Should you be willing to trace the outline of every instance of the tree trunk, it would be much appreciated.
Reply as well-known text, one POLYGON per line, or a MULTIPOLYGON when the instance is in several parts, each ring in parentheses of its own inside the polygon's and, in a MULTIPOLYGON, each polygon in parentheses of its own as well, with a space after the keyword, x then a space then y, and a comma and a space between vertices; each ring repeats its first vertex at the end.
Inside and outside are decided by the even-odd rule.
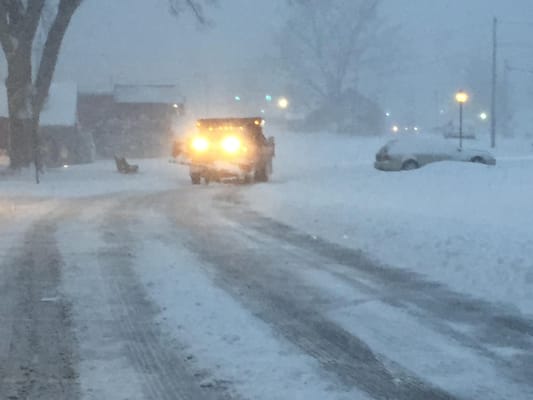
POLYGON ((9 147, 10 167, 13 169, 18 169, 29 166, 33 159, 33 138, 34 134, 33 129, 33 121, 28 119, 21 119, 10 117, 9 124, 9 147))
POLYGON ((44 7, 48 5, 45 0, 29 0, 25 2, 18 0, 0 0, 0 43, 4 52, 8 66, 8 75, 6 81, 9 115, 9 154, 12 168, 16 169, 28 166, 34 161, 37 170, 41 169, 39 142, 39 117, 49 91, 62 41, 73 14, 81 4, 82 0, 58 0, 56 17, 48 31, 34 83, 32 71, 32 49, 35 36, 44 7))
POLYGON ((8 66, 8 75, 6 82, 9 117, 9 148, 10 164, 11 168, 16 169, 29 166, 32 162, 34 157, 35 127, 32 105, 33 91, 31 61, 31 50, 25 50, 20 49, 13 58, 8 66))

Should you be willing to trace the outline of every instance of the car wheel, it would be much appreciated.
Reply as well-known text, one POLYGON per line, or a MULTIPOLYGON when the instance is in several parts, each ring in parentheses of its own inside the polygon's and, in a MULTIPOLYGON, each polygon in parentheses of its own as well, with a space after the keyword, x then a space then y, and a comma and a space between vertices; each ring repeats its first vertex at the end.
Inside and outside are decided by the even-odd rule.
POLYGON ((197 185, 201 183, 201 178, 200 174, 190 174, 191 182, 193 185, 197 185))
POLYGON ((478 156, 477 156, 473 158, 472 157, 471 162, 476 163, 486 164, 485 163, 485 162, 483 158, 478 156))
POLYGON ((414 160, 406 160, 402 165, 402 170, 413 170, 419 168, 419 164, 414 160))

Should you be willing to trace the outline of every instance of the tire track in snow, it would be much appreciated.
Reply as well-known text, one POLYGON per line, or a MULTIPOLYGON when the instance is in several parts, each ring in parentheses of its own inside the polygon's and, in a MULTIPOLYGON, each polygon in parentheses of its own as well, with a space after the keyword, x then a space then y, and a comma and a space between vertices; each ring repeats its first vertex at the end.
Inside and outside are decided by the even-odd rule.
POLYGON ((150 302, 132 267, 135 251, 143 246, 135 236, 130 228, 136 221, 135 213, 127 213, 131 208, 120 205, 105 216, 105 220, 101 227, 107 246, 99 251, 98 258, 114 301, 112 308, 119 332, 120 340, 124 341, 127 356, 139 374, 143 382, 147 398, 152 399, 172 400, 181 399, 226 399, 235 398, 228 393, 226 388, 218 386, 203 387, 191 370, 184 356, 171 351, 172 346, 168 343, 156 322, 155 317, 159 311, 155 305, 150 302))
POLYGON ((70 303, 63 298, 60 289, 63 261, 54 236, 59 222, 64 218, 66 210, 62 214, 54 213, 37 221, 28 229, 21 245, 12 248, 11 255, 1 266, 5 275, 0 287, 0 302, 4 305, 0 319, 0 323, 5 327, 10 326, 11 334, 0 338, 9 342, 8 352, 0 354, 0 395, 9 400, 26 399, 63 400, 74 400, 79 398, 79 389, 77 373, 77 345, 70 318, 70 303))
POLYGON ((378 264, 372 261, 361 251, 345 247, 318 237, 307 234, 285 224, 251 210, 244 204, 239 203, 238 197, 232 192, 226 191, 221 195, 217 196, 218 206, 226 217, 239 224, 244 228, 283 242, 306 251, 318 258, 331 263, 348 267, 358 274, 355 278, 347 274, 342 276, 358 285, 364 278, 380 289, 372 289, 377 293, 387 293, 383 300, 392 306, 404 310, 438 332, 446 334, 466 347, 476 350, 479 354, 492 360, 501 369, 501 374, 516 383, 533 387, 533 350, 533 321, 509 308, 454 291, 442 284, 430 281, 419 274, 378 264), (520 355, 511 358, 503 357, 494 348, 515 349, 520 355), (467 333, 453 328, 449 323, 469 328, 467 333))
POLYGON ((186 230, 189 235, 186 244, 199 258, 212 265, 219 285, 258 317, 268 323, 286 339, 317 360, 328 375, 348 388, 355 387, 376 399, 420 400, 433 399, 454 399, 452 395, 425 382, 400 366, 382 356, 376 354, 362 341, 323 316, 304 300, 310 295, 296 282, 291 282, 292 277, 285 269, 276 267, 293 256, 275 248, 251 249, 242 238, 235 235, 235 230, 209 223, 209 209, 205 210, 205 216, 194 207, 207 207, 196 199, 185 199, 177 205, 174 196, 170 195, 163 198, 145 200, 147 205, 157 203, 156 207, 168 217, 174 218, 178 226, 186 230))

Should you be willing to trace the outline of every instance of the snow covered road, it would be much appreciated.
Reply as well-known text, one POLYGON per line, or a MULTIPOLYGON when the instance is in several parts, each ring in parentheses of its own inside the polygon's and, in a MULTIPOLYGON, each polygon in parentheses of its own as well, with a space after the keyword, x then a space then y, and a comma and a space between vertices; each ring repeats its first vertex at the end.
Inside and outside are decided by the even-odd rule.
POLYGON ((11 335, 2 336, 0 393, 6 398, 73 399, 371 399, 531 398, 532 322, 509 310, 466 296, 411 272, 376 264, 362 253, 314 236, 255 212, 240 194, 241 189, 229 185, 194 189, 188 187, 145 194, 119 194, 89 199, 68 199, 58 203, 26 229, 25 240, 8 249, 14 255, 3 258, 2 327, 9 323, 11 335))
POLYGON ((191 187, 184 172, 162 160, 141 160, 141 174, 132 177, 111 173, 108 162, 51 171, 39 188, 19 176, 0 182, 0 276, 0 399, 87 400, 114 399, 351 399, 533 399, 533 318, 531 311, 531 227, 530 155, 507 155, 496 168, 444 163, 406 174, 384 174, 374 171, 366 158, 375 144, 341 139, 331 145, 329 158, 310 167, 284 150, 293 145, 311 157, 314 148, 298 137, 282 138, 275 179, 271 184, 250 186, 218 185, 191 187))

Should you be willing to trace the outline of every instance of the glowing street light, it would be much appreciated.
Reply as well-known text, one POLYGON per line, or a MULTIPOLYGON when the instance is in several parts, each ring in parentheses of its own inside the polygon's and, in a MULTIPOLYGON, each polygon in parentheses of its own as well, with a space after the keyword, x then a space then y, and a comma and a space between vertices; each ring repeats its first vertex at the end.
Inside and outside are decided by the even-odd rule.
POLYGON ((283 109, 287 109, 289 105, 289 102, 287 98, 283 97, 281 97, 280 99, 279 97, 277 104, 279 108, 283 109))
POLYGON ((465 91, 461 90, 456 94, 456 96, 455 97, 457 102, 461 104, 462 104, 466 103, 469 99, 469 96, 465 91))
POLYGON ((456 100, 459 104, 459 109, 460 113, 459 118, 459 137, 460 141, 459 148, 462 149, 463 131, 463 105, 469 100, 469 96, 465 91, 461 90, 460 91, 456 93, 455 98, 456 100))
POLYGON ((395 125, 392 127, 392 132, 394 133, 398 133, 400 129, 399 126, 395 125))
POLYGON ((483 112, 479 114, 479 118, 483 121, 486 121, 488 118, 488 114, 485 112, 483 112))

